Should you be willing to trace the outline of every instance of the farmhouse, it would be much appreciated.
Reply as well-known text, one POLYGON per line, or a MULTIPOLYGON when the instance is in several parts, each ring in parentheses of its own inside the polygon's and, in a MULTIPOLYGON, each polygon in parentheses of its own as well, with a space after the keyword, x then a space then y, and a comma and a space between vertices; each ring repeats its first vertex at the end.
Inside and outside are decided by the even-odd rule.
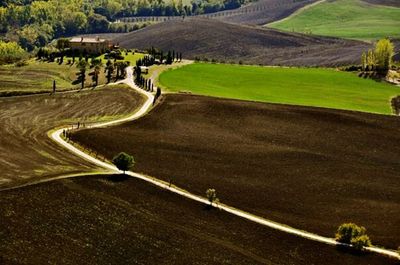
POLYGON ((77 37, 73 37, 75 38, 70 39, 69 43, 71 50, 83 52, 83 53, 96 54, 104 53, 108 50, 112 49, 113 45, 110 41, 106 39, 102 39, 98 37, 94 38, 77 37))

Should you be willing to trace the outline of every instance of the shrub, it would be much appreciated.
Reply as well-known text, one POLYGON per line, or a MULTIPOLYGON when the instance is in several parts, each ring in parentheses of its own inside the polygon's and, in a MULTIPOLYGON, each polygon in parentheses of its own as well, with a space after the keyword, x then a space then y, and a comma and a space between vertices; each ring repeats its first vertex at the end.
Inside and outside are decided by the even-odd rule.
POLYGON ((8 42, 0 41, 0 65, 3 64, 9 64, 17 62, 27 58, 27 55, 26 51, 21 48, 17 43, 13 42, 8 42))
POLYGON ((370 246, 371 242, 369 238, 366 234, 366 229, 353 223, 346 223, 341 225, 338 229, 335 237, 336 241, 347 244, 351 244, 355 249, 360 250, 364 247, 366 246, 370 246))
POLYGON ((339 226, 339 227, 336 234, 336 241, 343 243, 350 244, 352 239, 365 234, 366 230, 364 227, 360 227, 353 223, 346 223, 339 226))
POLYGON ((211 207, 214 202, 218 202, 220 200, 217 197, 216 190, 214 189, 208 189, 206 192, 206 196, 209 202, 211 207))
POLYGON ((115 156, 112 161, 113 163, 118 169, 123 171, 125 175, 125 171, 126 171, 133 167, 134 163, 134 161, 133 157, 123 152, 122 152, 115 156))
POLYGON ((361 250, 364 248, 362 247, 367 247, 371 246, 371 242, 368 236, 366 235, 362 235, 357 237, 356 237, 351 240, 351 245, 357 250, 361 250))

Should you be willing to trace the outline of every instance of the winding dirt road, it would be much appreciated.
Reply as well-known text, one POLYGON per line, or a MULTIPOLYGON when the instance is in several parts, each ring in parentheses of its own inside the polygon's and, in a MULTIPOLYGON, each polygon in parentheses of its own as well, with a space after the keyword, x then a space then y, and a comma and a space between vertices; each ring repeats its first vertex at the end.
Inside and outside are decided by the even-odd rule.
MULTIPOLYGON (((216 207, 232 214, 274 229, 298 236, 311 240, 335 246, 347 246, 349 245, 336 242, 334 238, 320 236, 309 232, 294 228, 254 215, 224 204, 218 203, 216 207)), ((96 128, 105 127, 129 121, 135 120, 143 116, 150 110, 153 103, 154 97, 151 93, 145 91, 136 86, 133 81, 133 71, 131 66, 127 70, 127 78, 117 83, 124 83, 141 93, 146 97, 146 100, 142 107, 135 113, 128 117, 113 121, 102 123, 98 123, 87 128, 96 128)), ((120 171, 113 165, 102 161, 83 152, 71 144, 63 140, 61 136, 64 130, 68 130, 73 129, 70 127, 66 127, 49 132, 49 136, 56 142, 76 155, 105 169, 111 173, 119 173, 120 171)), ((127 175, 140 179, 184 197, 208 205, 209 201, 202 197, 191 193, 173 185, 152 177, 132 172, 126 172, 127 175)), ((383 249, 376 247, 369 247, 365 250, 394 258, 400 259, 400 255, 396 251, 383 249)))

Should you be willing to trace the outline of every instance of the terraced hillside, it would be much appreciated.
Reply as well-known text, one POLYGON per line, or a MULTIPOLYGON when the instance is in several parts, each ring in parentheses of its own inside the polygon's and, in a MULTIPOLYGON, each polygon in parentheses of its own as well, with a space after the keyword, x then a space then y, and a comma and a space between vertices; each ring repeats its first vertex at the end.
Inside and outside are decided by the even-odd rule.
POLYGON ((58 93, 54 95, 42 95, 18 97, 0 98, 0 121, 2 125, 0 129, 0 187, 11 186, 35 180, 63 174, 92 171, 97 168, 90 164, 65 151, 56 144, 47 136, 47 132, 57 126, 80 123, 88 123, 100 120, 107 120, 131 113, 142 101, 142 97, 128 88, 119 86, 115 87, 111 86, 106 88, 82 92, 66 93, 58 93))
POLYGON ((331 65, 337 65, 359 63, 362 52, 371 46, 361 42, 322 37, 315 37, 298 34, 284 33, 275 30, 236 25, 209 19, 185 19, 177 21, 170 21, 150 26, 138 31, 130 33, 115 39, 122 47, 146 49, 152 46, 165 50, 175 50, 183 53, 185 58, 192 59, 196 57, 221 60, 228 62, 240 62, 252 64, 283 65, 331 65))
MULTIPOLYGON (((298 32, 317 35, 330 36, 354 39, 367 40, 374 40, 386 37, 400 38, 400 7, 387 6, 370 4, 361 0, 336 0, 332 1, 325 1, 306 9, 280 21, 274 22, 267 26, 291 32, 298 32)), ((376 4, 380 1, 374 1, 376 4)))
POLYGON ((160 106, 138 121, 106 129, 83 130, 75 133, 72 138, 111 159, 118 152, 124 151, 133 154, 136 162, 135 171, 157 177, 200 195, 208 188, 215 188, 222 202, 270 219, 325 236, 332 236, 342 222, 353 222, 366 227, 373 243, 396 250, 399 240, 400 179, 398 173, 400 169, 400 148, 397 144, 400 140, 400 120, 396 117, 344 111, 247 102, 186 95, 168 94, 160 106))

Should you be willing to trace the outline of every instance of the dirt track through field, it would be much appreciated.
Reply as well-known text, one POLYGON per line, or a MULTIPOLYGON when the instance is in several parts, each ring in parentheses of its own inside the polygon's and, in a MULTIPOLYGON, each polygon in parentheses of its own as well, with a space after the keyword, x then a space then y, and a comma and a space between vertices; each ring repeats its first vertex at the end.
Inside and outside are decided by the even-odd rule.
POLYGON ((196 194, 202 195, 207 188, 216 188, 222 201, 238 208, 286 224, 330 237, 341 223, 352 221, 367 227, 374 243, 396 249, 398 239, 399 179, 397 173, 400 150, 392 144, 399 141, 398 127, 400 121, 394 117, 351 112, 244 102, 183 95, 167 95, 166 100, 159 108, 137 122, 124 124, 117 127, 77 132, 74 139, 110 157, 118 152, 123 151, 133 154, 137 163, 135 170, 163 179, 196 194), (115 135, 126 135, 116 140, 115 135))
POLYGON ((5 231, 0 238, 0 259, 6 264, 43 264, 47 263, 80 264, 208 264, 257 264, 280 265, 294 264, 299 265, 319 264, 340 265, 366 265, 397 264, 396 260, 369 253, 362 255, 356 255, 352 253, 265 227, 222 211, 208 209, 196 202, 136 179, 116 176, 87 176, 65 180, 59 180, 23 188, 2 192, 0 198, 0 231, 5 231))
MULTIPOLYGON (((333 239, 320 236, 307 232, 306 232, 277 223, 273 222, 258 216, 241 211, 241 210, 230 207, 219 203, 218 208, 225 211, 258 223, 284 232, 300 236, 315 241, 317 241, 332 245, 339 245, 333 239)), ((132 77, 132 70, 130 67, 127 72, 129 77, 123 82, 140 91, 147 99, 140 109, 134 114, 126 118, 111 121, 109 122, 91 124, 89 127, 93 128, 110 129, 105 127, 136 119, 144 115, 151 106, 153 99, 151 94, 142 91, 133 84, 132 77)), ((106 168, 110 170, 117 171, 117 169, 113 166, 105 163, 77 149, 73 146, 65 141, 60 137, 63 130, 69 129, 69 127, 65 127, 56 131, 51 134, 52 139, 65 147, 70 151, 90 162, 94 163, 98 166, 106 168)), ((156 179, 143 175, 131 172, 127 172, 128 175, 141 179, 185 197, 205 204, 208 204, 207 200, 202 197, 196 195, 189 192, 173 186, 172 187, 166 183, 156 179)), ((367 249, 367 250, 398 258, 398 254, 394 252, 373 247, 367 249)))
POLYGON ((108 87, 90 91, 70 93, 58 93, 54 95, 49 94, 21 97, 0 98, 0 121, 2 125, 0 129, 1 136, 0 141, 0 188, 9 187, 41 179, 50 178, 62 174, 69 174, 85 172, 90 172, 99 168, 78 158, 74 155, 62 150, 52 141, 47 137, 47 132, 56 126, 67 124, 86 123, 100 119, 105 120, 113 119, 113 116, 119 117, 134 111, 138 105, 141 105, 142 99, 140 95, 125 87, 108 87))

